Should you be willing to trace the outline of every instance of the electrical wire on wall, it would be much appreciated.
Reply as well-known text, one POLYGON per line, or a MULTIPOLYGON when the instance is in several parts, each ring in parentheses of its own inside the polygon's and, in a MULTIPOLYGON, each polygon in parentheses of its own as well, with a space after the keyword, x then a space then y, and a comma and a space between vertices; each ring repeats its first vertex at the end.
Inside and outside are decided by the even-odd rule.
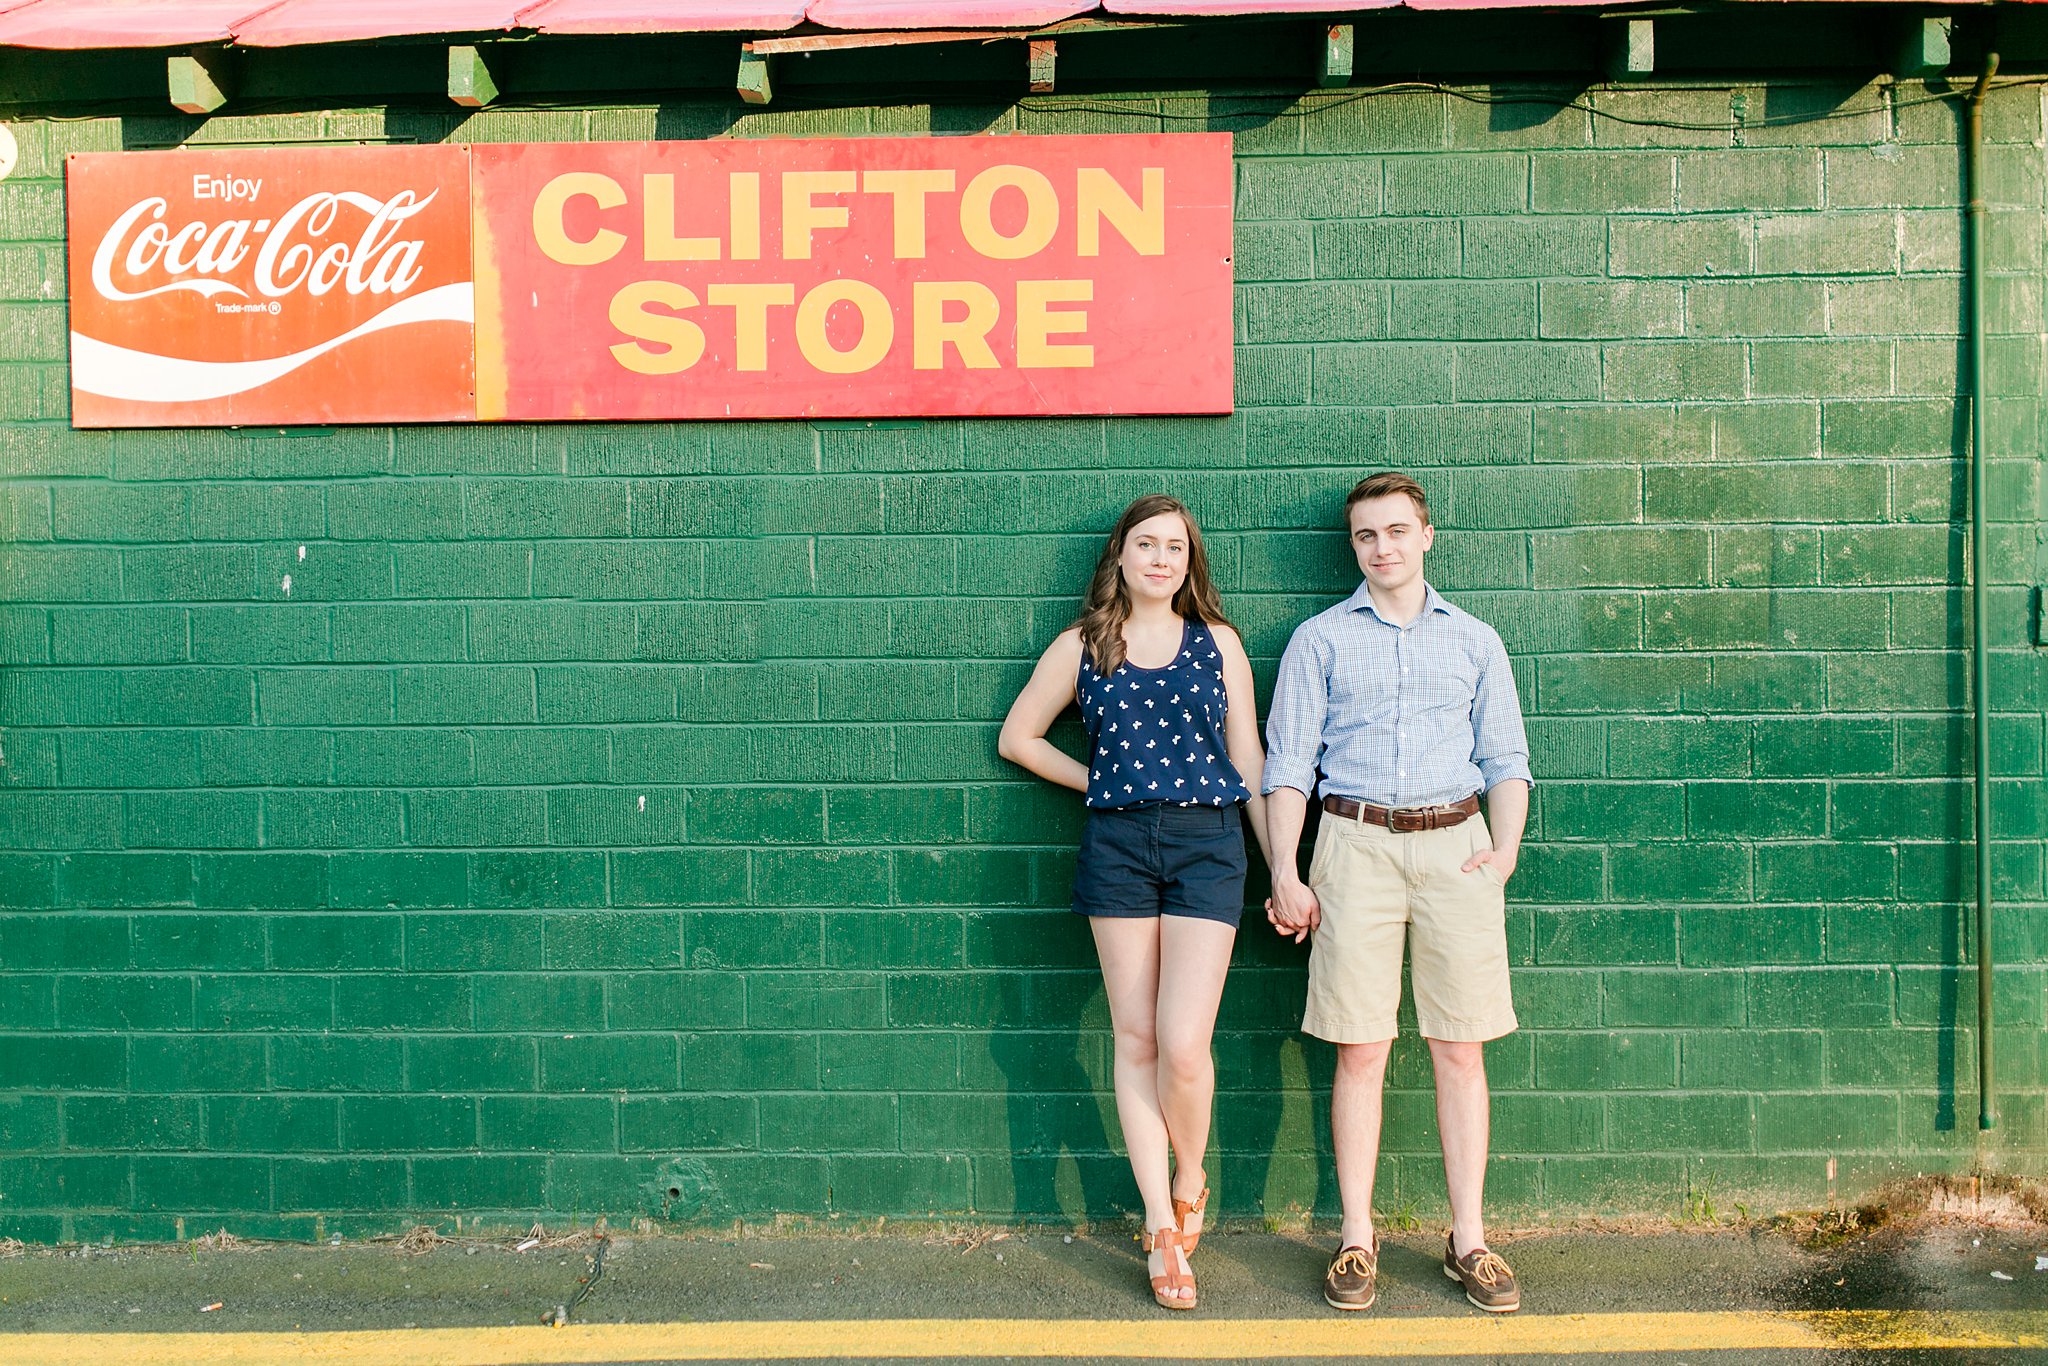
MULTIPOLYGON (((1967 102, 1972 92, 1968 88, 1891 98, 1866 106, 1712 122, 1666 119, 1621 113, 1604 107, 1584 96, 1567 98, 1532 95, 1494 95, 1437 82, 1405 82, 1350 90, 1238 96, 1245 100, 1286 100, 1283 107, 1218 110, 1182 113, 1164 109, 1135 109, 1126 104, 1090 102, 1102 97, 1034 97, 1017 100, 1016 107, 1035 113, 1091 113, 1185 122, 1213 122, 1235 118, 1307 118, 1366 100, 1402 94, 1439 94, 1480 106, 1534 106, 1585 112, 1597 120, 1630 126, 1701 132, 1730 132, 1742 129, 1776 128, 1893 114, 1900 110, 1935 104, 1967 102)), ((1643 87, 1604 87, 1606 93, 1659 93, 1670 90, 1734 90, 1729 82, 1703 85, 1643 87)), ((1991 84, 1990 91, 2048 84, 2048 76, 2018 78, 1991 84)))
MULTIPOLYGON (((1884 97, 1868 105, 1751 118, 1735 112, 1725 121, 1672 119, 1612 110, 1598 103, 1599 94, 1651 95, 1674 92, 1727 90, 1738 100, 1743 92, 1740 81, 1664 82, 1653 85, 1586 85, 1578 96, 1497 95, 1480 88, 1424 80, 1331 90, 1285 88, 1225 97, 1208 97, 1204 110, 1183 112, 1164 107, 1175 97, 1169 94, 1149 96, 1150 108, 1096 94, 1026 96, 1009 100, 962 94, 919 95, 895 100, 788 98, 786 108, 815 111, 842 108, 968 107, 1011 108, 1039 114, 1078 113, 1143 120, 1214 125, 1240 119, 1309 119, 1365 101, 1403 95, 1436 94, 1471 104, 1490 107, 1530 106, 1585 113, 1595 120, 1625 126, 1682 131, 1738 134, 1744 130, 1781 128, 1896 114, 1903 110, 1938 104, 1964 104, 1972 97, 1969 85, 1904 97, 1892 77, 1877 78, 1884 97), (1242 103, 1235 107, 1219 107, 1223 99, 1242 103)), ((446 140, 401 134, 365 136, 332 135, 290 139, 206 141, 206 146, 393 143, 446 140)), ((549 98, 502 97, 491 104, 491 112, 590 110, 594 91, 549 98)), ((237 116, 296 111, 303 104, 286 98, 237 102, 237 116)), ((1991 83, 1986 93, 2048 85, 2048 75, 2011 78, 1991 83)), ((437 101, 426 107, 458 126, 463 116, 437 101)), ((50 122, 87 121, 104 115, 43 115, 50 122)), ((422 106, 394 100, 385 106, 417 114, 422 106)), ((130 148, 187 145, 175 137, 160 144, 138 143, 130 148)), ((1516 82, 1562 84, 1533 77, 1513 77, 1516 82)), ((734 112, 741 118, 756 112, 744 107, 734 112)), ((720 92, 705 90, 701 97, 714 100, 720 92)))

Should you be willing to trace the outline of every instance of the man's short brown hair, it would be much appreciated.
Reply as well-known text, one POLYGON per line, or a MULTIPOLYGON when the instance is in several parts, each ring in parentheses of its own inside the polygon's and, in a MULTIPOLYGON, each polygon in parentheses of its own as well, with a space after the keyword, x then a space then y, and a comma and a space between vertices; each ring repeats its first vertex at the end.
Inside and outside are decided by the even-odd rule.
POLYGON ((1421 484, 1406 473, 1389 470, 1375 473, 1360 481, 1348 495, 1345 505, 1345 515, 1347 522, 1351 509, 1360 502, 1392 495, 1404 494, 1411 498, 1418 510, 1423 525, 1430 525, 1430 517, 1427 496, 1421 484))

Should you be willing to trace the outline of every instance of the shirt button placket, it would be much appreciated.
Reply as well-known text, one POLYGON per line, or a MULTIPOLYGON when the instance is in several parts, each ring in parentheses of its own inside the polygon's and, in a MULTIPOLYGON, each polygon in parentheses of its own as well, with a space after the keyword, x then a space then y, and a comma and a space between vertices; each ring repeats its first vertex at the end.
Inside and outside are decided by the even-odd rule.
POLYGON ((1397 774, 1393 803, 1397 806, 1402 805, 1405 797, 1405 755, 1406 679, 1408 667, 1406 648, 1410 638, 1408 627, 1403 627, 1396 632, 1396 655, 1399 671, 1396 681, 1396 695, 1394 752, 1397 774))

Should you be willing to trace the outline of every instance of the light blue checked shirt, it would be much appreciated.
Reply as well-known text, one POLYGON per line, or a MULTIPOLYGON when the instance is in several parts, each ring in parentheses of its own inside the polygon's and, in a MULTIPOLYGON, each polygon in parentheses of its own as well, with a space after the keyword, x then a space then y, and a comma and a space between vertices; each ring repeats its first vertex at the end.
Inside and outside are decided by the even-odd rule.
POLYGON ((1291 786, 1314 798, 1321 771, 1321 792, 1398 808, 1453 803, 1509 778, 1532 782, 1528 746, 1509 659, 1499 636, 1490 626, 1444 600, 1425 583, 1425 608, 1410 625, 1398 626, 1379 616, 1363 581, 1351 597, 1305 621, 1295 630, 1281 662, 1269 716, 1263 792, 1291 786))

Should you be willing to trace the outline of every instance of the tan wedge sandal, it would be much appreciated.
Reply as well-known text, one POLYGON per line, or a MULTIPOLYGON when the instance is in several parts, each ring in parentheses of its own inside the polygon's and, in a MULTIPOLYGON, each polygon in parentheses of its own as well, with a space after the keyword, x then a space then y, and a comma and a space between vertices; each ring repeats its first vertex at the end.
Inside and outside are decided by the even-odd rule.
MULTIPOLYGON (((1156 1303, 1172 1311, 1196 1308, 1195 1282, 1191 1270, 1177 1270, 1170 1255, 1164 1258, 1166 1268, 1162 1274, 1149 1277, 1156 1303), (1190 1292, 1184 1299, 1167 1292, 1185 1289, 1190 1292)), ((1178 1228, 1170 1225, 1145 1234, 1142 1240, 1143 1249, 1148 1255, 1158 1249, 1169 1253, 1177 1249, 1185 1253, 1178 1228)))
POLYGON ((1175 1198, 1172 1203, 1177 1227, 1181 1230, 1184 1254, 1192 1254, 1198 1246, 1203 1232, 1199 1229, 1188 1235, 1185 1227, 1188 1214, 1203 1214, 1211 1192, 1206 1185, 1194 1201, 1185 1201, 1175 1198))

